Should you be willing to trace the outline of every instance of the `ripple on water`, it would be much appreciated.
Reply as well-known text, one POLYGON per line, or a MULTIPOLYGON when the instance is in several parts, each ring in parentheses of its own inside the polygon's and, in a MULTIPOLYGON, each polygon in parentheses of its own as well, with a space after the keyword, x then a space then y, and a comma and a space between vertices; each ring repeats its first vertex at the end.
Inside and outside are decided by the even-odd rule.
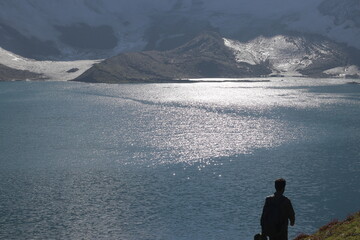
POLYGON ((301 80, 287 81, 275 81, 258 83, 228 83, 121 85, 62 83, 3 83, 0 89, 0 136, 7 136, 0 141, 0 238, 10 239, 162 239, 250 239, 259 229, 259 217, 265 196, 271 194, 273 187, 272 180, 280 176, 288 180, 287 194, 293 201, 298 217, 297 226, 290 231, 291 237, 300 232, 310 232, 333 218, 342 218, 358 208, 352 199, 359 198, 360 164, 359 159, 360 134, 358 121, 360 114, 358 89, 334 82, 301 80))

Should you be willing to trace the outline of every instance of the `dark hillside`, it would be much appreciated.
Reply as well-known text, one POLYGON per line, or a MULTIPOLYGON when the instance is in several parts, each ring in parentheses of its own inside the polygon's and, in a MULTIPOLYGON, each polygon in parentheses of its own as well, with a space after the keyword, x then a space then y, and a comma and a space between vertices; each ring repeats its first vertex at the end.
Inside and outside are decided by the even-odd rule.
POLYGON ((4 65, 0 64, 0 81, 6 81, 25 80, 36 80, 41 79, 44 77, 40 74, 39 74, 28 71, 19 70, 8 67, 4 65))

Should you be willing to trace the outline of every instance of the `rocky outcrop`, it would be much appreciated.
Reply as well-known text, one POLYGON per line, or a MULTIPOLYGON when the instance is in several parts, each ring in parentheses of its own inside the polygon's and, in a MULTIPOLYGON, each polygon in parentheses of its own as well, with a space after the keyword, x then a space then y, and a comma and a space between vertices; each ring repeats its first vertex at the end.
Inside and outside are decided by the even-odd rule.
POLYGON ((12 81, 31 80, 40 80, 44 78, 41 74, 39 74, 28 71, 14 69, 1 64, 0 65, 0 81, 12 81))

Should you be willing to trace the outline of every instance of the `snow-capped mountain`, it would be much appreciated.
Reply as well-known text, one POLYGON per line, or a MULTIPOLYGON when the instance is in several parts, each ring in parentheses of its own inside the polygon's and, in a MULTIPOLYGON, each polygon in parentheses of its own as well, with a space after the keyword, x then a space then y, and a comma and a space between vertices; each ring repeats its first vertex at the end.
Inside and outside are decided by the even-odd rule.
POLYGON ((234 40, 224 39, 225 45, 233 50, 237 62, 243 62, 255 65, 266 63, 273 72, 274 75, 286 75, 290 76, 303 75, 322 75, 327 70, 340 66, 347 66, 360 63, 360 52, 356 49, 352 49, 324 38, 312 35, 299 35, 289 36, 277 35, 279 36, 267 37, 261 36, 245 43, 234 40))
POLYGON ((293 0, 221 0, 132 0, 16 0, 0 0, 0 63, 9 67, 41 74, 46 78, 67 80, 78 76, 98 60, 105 59, 121 53, 147 51, 151 50, 168 51, 183 45, 204 31, 215 31, 226 39, 225 43, 234 53, 238 62, 258 67, 260 62, 266 62, 273 74, 288 75, 323 73, 339 76, 344 76, 351 72, 355 77, 358 73, 359 62, 354 61, 352 56, 351 64, 342 62, 335 59, 348 59, 349 50, 346 45, 360 50, 360 2, 356 0, 305 0, 301 1, 293 0), (304 41, 299 37, 293 38, 302 34, 310 35, 314 34, 329 40, 308 39, 304 41), (333 51, 330 42, 339 43, 342 47, 333 51), (341 57, 324 57, 336 54, 341 57))
POLYGON ((190 40, 200 32, 206 30, 217 30, 225 37, 238 40, 249 41, 261 35, 271 37, 281 34, 285 35, 290 31, 317 33, 334 40, 360 49, 359 0, 305 0, 301 1, 293 0, 225 0, 221 1, 215 0, 136 0, 132 1, 100 0, 0 0, 0 47, 25 57, 40 59, 59 59, 64 60, 105 58, 123 52, 147 50, 167 50, 178 46, 190 40))
POLYGON ((113 83, 144 82, 172 82, 176 80, 203 78, 227 78, 266 77, 283 75, 292 76, 325 77, 353 75, 350 77, 359 77, 360 73, 356 65, 359 63, 360 50, 350 48, 336 42, 312 35, 276 36, 270 38, 260 37, 245 43, 223 37, 217 33, 211 32, 204 32, 180 47, 166 51, 150 51, 120 54, 95 65, 75 79, 75 81, 113 83))

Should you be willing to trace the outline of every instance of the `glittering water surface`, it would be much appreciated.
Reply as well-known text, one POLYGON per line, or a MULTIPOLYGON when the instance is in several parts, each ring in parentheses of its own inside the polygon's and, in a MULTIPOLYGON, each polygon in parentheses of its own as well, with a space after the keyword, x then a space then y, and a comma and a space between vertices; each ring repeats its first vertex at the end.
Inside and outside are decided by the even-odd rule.
POLYGON ((360 85, 346 84, 346 80, 293 79, 275 80, 268 82, 109 85, 103 84, 94 85, 65 82, 16 82, 0 83, 0 239, 123 239, 127 240, 158 239, 249 239, 260 230, 259 221, 264 198, 273 192, 273 179, 284 176, 288 181, 286 195, 292 199, 297 215, 297 224, 289 232, 291 238, 302 232, 310 232, 334 218, 342 218, 359 209, 360 157, 360 85))

